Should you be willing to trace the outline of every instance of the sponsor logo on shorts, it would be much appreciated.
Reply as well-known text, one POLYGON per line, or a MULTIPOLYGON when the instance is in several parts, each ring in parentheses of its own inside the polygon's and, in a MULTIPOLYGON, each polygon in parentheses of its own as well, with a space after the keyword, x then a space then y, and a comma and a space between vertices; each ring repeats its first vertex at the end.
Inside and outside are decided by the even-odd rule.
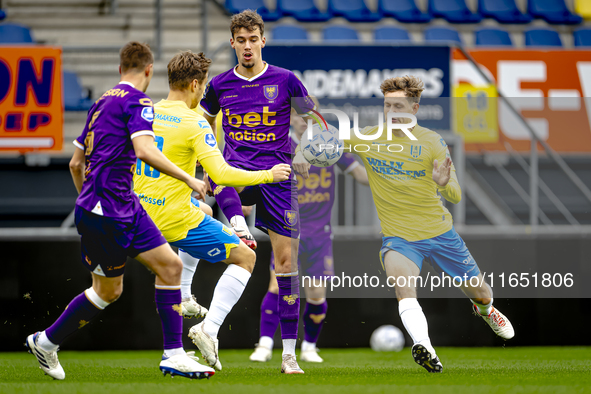
POLYGON ((206 253, 211 257, 213 257, 221 253, 220 249, 216 248, 213 249, 206 253))
POLYGON ((212 133, 207 133, 205 137, 205 143, 211 147, 213 147, 212 148, 216 146, 216 140, 212 133))
POLYGON ((312 319, 315 324, 319 324, 324 320, 326 315, 324 314, 309 314, 310 318, 312 319))
POLYGON ((294 210, 286 210, 284 214, 284 219, 287 225, 288 224, 290 226, 294 226, 297 222, 297 212, 294 210))
POLYGON ((153 122, 154 118, 154 112, 152 107, 144 107, 141 112, 141 117, 145 120, 149 122, 153 122))
POLYGON ((293 294, 288 296, 283 296, 283 300, 289 304, 290 305, 294 305, 299 296, 297 294, 293 294))
POLYGON ((223 232, 229 236, 232 236, 234 234, 229 228, 224 225, 223 224, 222 231, 223 232))

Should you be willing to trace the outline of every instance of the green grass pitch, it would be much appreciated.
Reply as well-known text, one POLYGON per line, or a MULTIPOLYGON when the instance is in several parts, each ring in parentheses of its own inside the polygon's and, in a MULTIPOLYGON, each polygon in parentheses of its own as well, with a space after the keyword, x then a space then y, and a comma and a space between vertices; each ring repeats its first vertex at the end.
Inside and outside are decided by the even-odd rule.
POLYGON ((146 394, 183 393, 233 394, 246 393, 307 393, 312 394, 335 393, 408 393, 419 394, 448 393, 452 394, 471 393, 591 393, 591 349, 583 347, 510 347, 504 348, 439 348, 438 353, 444 365, 443 374, 430 374, 414 363, 408 347, 399 353, 376 353, 368 349, 325 349, 320 353, 326 362, 321 365, 301 363, 306 375, 280 375, 280 351, 275 351, 272 361, 264 364, 248 362, 249 350, 221 350, 220 356, 224 369, 209 380, 191 380, 180 377, 163 377, 158 368, 161 352, 154 351, 100 352, 59 352, 60 360, 66 372, 66 381, 54 381, 39 370, 36 359, 27 353, 0 353, 0 393, 7 394, 18 393, 103 394, 134 393, 146 394))

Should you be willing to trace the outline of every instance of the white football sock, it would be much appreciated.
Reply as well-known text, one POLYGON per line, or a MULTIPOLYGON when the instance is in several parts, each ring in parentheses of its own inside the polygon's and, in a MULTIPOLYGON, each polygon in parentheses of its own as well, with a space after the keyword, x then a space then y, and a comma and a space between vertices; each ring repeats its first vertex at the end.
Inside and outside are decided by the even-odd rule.
POLYGON ((182 348, 166 349, 164 351, 164 357, 168 358, 179 354, 185 354, 185 352, 183 348, 181 347, 182 348))
POLYGON ((406 298, 399 301, 399 314, 407 331, 413 340, 413 344, 420 344, 426 347, 431 352, 432 357, 436 357, 436 353, 430 341, 428 333, 428 326, 426 318, 418 301, 416 298, 406 298))
POLYGON ((283 347, 283 351, 282 355, 295 355, 296 339, 283 339, 282 341, 283 347))
POLYGON ((274 341, 273 338, 266 336, 261 336, 259 340, 259 341, 258 345, 266 348, 270 350, 272 350, 274 345, 274 341))
POLYGON ((477 303, 473 301, 472 300, 473 303, 476 307, 481 315, 486 316, 487 316, 492 312, 492 308, 493 300, 492 297, 490 303, 485 305, 477 303))
POLYGON ((50 341, 47 336, 44 330, 43 332, 41 332, 37 339, 37 345, 42 349, 48 352, 52 352, 57 351, 57 350, 59 346, 50 341))
POLYGON ((233 228, 244 230, 248 230, 248 227, 244 216, 239 215, 235 215, 230 219, 230 223, 233 228))
POLYGON ((311 342, 306 342, 308 341, 304 340, 301 345, 301 351, 303 352, 313 350, 317 349, 316 348, 316 344, 311 342))
POLYGON ((191 256, 183 250, 179 249, 178 253, 183 265, 181 280, 181 292, 183 300, 187 299, 191 299, 192 295, 192 290, 191 290, 193 278, 198 264, 200 260, 191 256))
POLYGON ((204 331, 213 338, 217 338, 220 326, 224 322, 225 318, 240 298, 251 275, 247 270, 234 264, 230 264, 226 269, 216 285, 209 311, 204 321, 204 331))

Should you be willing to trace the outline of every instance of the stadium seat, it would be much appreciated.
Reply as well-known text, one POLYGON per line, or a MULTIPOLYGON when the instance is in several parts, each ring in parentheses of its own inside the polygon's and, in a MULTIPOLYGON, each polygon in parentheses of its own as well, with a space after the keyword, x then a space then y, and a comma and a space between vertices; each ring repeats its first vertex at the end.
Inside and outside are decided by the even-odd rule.
POLYGON ((508 32, 503 30, 492 28, 484 28, 475 32, 475 44, 478 46, 513 46, 511 38, 508 32))
POLYGON ((452 23, 477 23, 482 20, 482 16, 478 13, 472 13, 468 8, 464 0, 429 0, 429 9, 433 17, 443 18, 452 23))
POLYGON ((525 46, 545 46, 562 47, 562 42, 560 38, 559 33, 553 30, 545 29, 532 29, 525 32, 525 46))
POLYGON ((521 12, 516 5, 515 0, 479 0, 479 12, 486 18, 493 18, 499 23, 522 24, 531 22, 533 18, 530 15, 521 13, 521 12))
POLYGON ((381 19, 381 14, 371 12, 363 0, 328 0, 328 12, 332 13, 335 16, 341 16, 352 22, 374 22, 381 19))
POLYGON ((462 44, 461 38, 458 32, 452 29, 440 27, 435 27, 431 28, 425 29, 424 33, 425 41, 435 42, 440 41, 438 42, 445 41, 452 42, 462 44))
POLYGON ((0 26, 0 43, 4 44, 11 43, 34 43, 31 33, 30 29, 24 25, 9 23, 2 23, 0 26))
POLYGON ((389 26, 384 26, 386 27, 381 27, 374 30, 374 39, 377 41, 399 41, 410 42, 411 40, 409 35, 407 31, 403 29, 389 26))
POLYGON ((4 20, 6 18, 6 14, 4 10, 0 9, 0 21, 4 20))
POLYGON ((591 2, 587 0, 575 0, 575 12, 579 15, 585 19, 591 19, 591 2))
POLYGON ((357 31, 351 28, 344 26, 328 26, 322 30, 323 40, 328 41, 360 41, 357 31))
POLYGON ((275 12, 271 12, 265 5, 263 0, 225 0, 225 7, 230 13, 234 14, 242 12, 244 10, 249 9, 256 10, 260 14, 264 21, 275 21, 282 17, 282 14, 277 9, 275 12))
POLYGON ((403 23, 427 23, 431 21, 432 17, 430 14, 421 12, 416 5, 414 0, 378 0, 378 11, 385 17, 392 17, 403 23))
POLYGON ((329 12, 322 13, 315 5, 313 0, 277 0, 277 9, 284 15, 293 17, 297 20, 303 22, 320 22, 329 20, 332 16, 329 12))
POLYGON ((582 28, 577 30, 573 33, 574 39, 574 46, 579 47, 587 47, 591 46, 591 29, 589 28, 582 28))
POLYGON ((299 26, 293 25, 282 25, 275 27, 272 31, 272 37, 273 41, 301 41, 309 41, 309 37, 307 31, 299 26))
POLYGON ((63 72, 64 102, 65 111, 87 111, 92 106, 93 102, 84 91, 84 90, 81 86, 79 79, 76 73, 64 70, 63 72))
POLYGON ((578 24, 582 22, 582 18, 581 17, 570 12, 565 3, 564 0, 528 0, 528 12, 535 18, 539 18, 543 19, 550 24, 578 24))

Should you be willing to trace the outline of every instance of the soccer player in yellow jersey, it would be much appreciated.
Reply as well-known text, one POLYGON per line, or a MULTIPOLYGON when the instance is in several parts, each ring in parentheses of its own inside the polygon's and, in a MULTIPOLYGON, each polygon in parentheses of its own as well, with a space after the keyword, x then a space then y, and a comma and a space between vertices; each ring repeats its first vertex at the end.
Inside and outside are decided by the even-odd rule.
MULTIPOLYGON (((230 229, 201 211, 191 196, 192 190, 185 183, 159 172, 145 163, 138 161, 134 177, 134 189, 147 212, 170 244, 177 247, 197 259, 203 258, 213 263, 223 260, 228 266, 216 286, 210 308, 204 321, 191 328, 189 335, 201 351, 206 361, 218 371, 222 368, 218 355, 218 331, 225 318, 242 294, 254 267, 256 256, 230 229)), ((286 181, 291 173, 290 165, 277 163, 271 170, 255 171, 246 171, 229 166, 223 158, 209 124, 203 117, 191 110, 198 105, 207 82, 208 70, 211 60, 204 57, 202 53, 196 54, 187 51, 177 54, 168 65, 168 76, 170 91, 168 97, 155 105, 154 121, 155 145, 176 165, 194 177, 197 160, 218 185, 235 186, 245 186, 286 181)))
MULTIPOLYGON (((492 291, 484 281, 477 265, 461 238, 454 229, 451 214, 443 205, 437 192, 451 203, 458 203, 461 198, 461 191, 446 143, 439 134, 417 125, 411 131, 416 140, 411 140, 400 128, 394 128, 391 141, 387 139, 387 124, 383 124, 383 134, 371 142, 367 151, 368 141, 360 138, 351 129, 351 139, 344 141, 347 150, 357 145, 364 145, 355 151, 362 159, 368 173, 369 183, 382 227, 383 241, 380 256, 388 277, 407 285, 396 287, 400 316, 406 329, 413 340, 412 355, 416 362, 430 372, 442 372, 443 367, 429 339, 427 320, 417 300, 416 281, 409 278, 419 276, 423 260, 427 260, 437 271, 453 277, 467 278, 460 289, 473 301, 475 311, 487 322, 496 334, 505 339, 514 337, 514 330, 508 319, 492 306, 492 291), (471 277, 479 277, 479 287, 471 287, 471 277)), ((396 124, 411 123, 402 114, 416 115, 424 83, 412 75, 385 80, 380 87, 384 96, 384 114, 387 121, 396 124)), ((294 169, 306 177, 309 166, 300 152, 293 161, 294 169)), ((380 126, 371 126, 363 129, 359 133, 367 136, 375 135, 380 126)))

